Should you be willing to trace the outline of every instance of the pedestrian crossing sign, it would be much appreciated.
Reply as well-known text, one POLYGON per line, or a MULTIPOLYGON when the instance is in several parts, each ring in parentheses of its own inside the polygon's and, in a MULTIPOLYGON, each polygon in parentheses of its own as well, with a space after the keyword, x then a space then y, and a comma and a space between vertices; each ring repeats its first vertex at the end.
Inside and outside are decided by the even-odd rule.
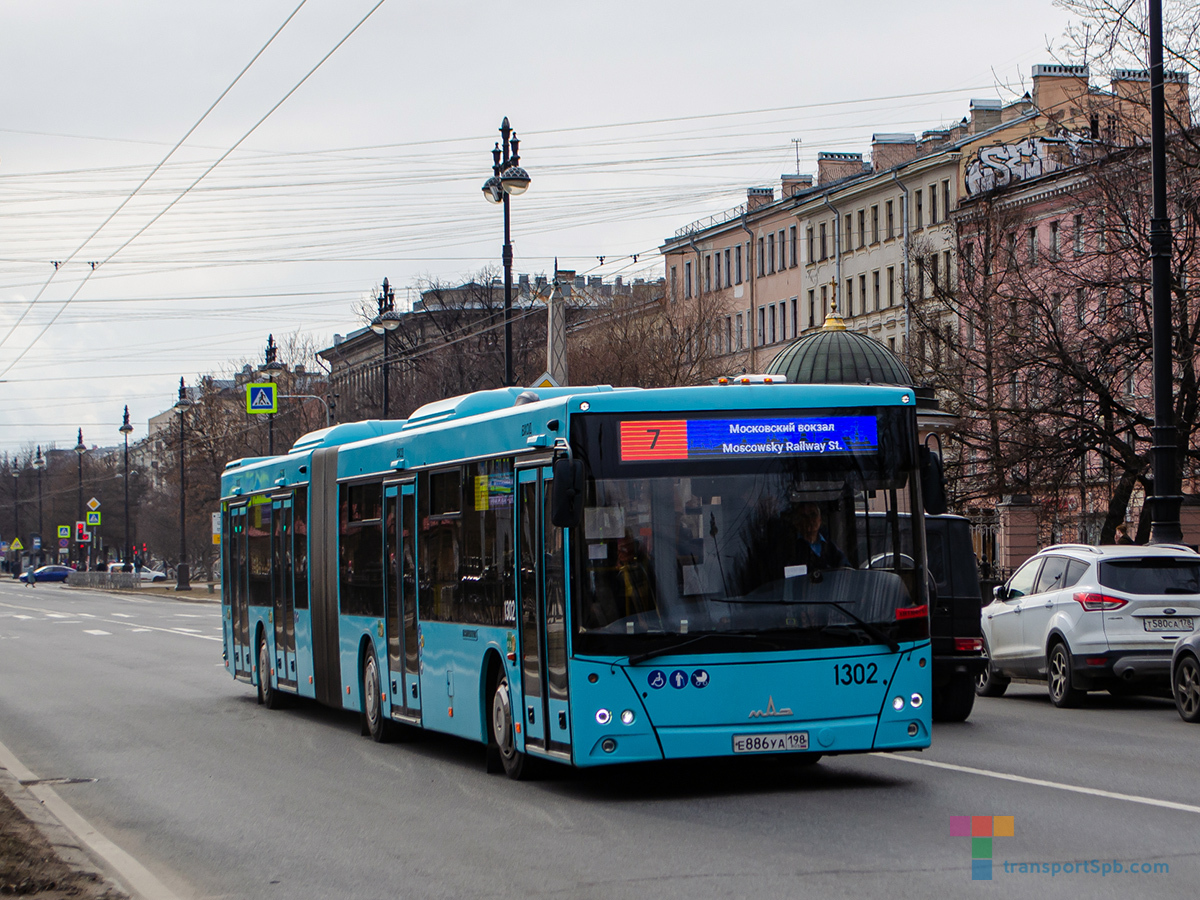
POLYGON ((273 414, 277 412, 277 406, 278 396, 276 383, 253 383, 246 385, 246 408, 248 413, 255 414, 273 414))
POLYGON ((60 525, 56 527, 59 539, 69 539, 71 535, 71 527, 68 525, 60 525))

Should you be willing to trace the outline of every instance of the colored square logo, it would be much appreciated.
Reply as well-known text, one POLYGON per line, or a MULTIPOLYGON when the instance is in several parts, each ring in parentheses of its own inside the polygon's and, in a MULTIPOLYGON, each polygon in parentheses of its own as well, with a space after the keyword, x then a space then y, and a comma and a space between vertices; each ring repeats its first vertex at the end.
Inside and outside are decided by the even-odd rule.
POLYGON ((993 834, 993 817, 989 816, 971 816, 971 837, 991 837, 993 834))
POLYGON ((1015 833, 1015 816, 950 816, 950 837, 969 837, 971 844, 971 864, 972 880, 993 880, 993 867, 994 839, 1000 837, 1013 837, 1015 833))
POLYGON ((994 816, 993 837, 1013 837, 1015 833, 1015 817, 1011 816, 994 816))
POLYGON ((992 858, 993 849, 992 844, 992 838, 985 838, 973 837, 971 842, 972 846, 972 859, 988 859, 992 858))
POLYGON ((971 816, 950 816, 950 837, 967 837, 971 836, 971 816))
POLYGON ((972 880, 993 880, 992 867, 992 859, 972 859, 972 880))

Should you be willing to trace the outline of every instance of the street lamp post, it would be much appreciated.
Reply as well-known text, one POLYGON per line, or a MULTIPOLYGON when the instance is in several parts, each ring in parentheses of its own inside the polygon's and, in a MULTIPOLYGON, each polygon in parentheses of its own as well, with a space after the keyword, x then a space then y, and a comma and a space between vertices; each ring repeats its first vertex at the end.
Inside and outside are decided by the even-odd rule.
POLYGON ((503 140, 493 148, 493 174, 484 184, 482 188, 485 197, 489 202, 503 204, 504 243, 502 249, 502 260, 504 272, 504 386, 512 386, 514 382, 512 359, 512 248, 510 236, 510 196, 524 193, 528 188, 531 180, 529 175, 519 164, 519 141, 506 116, 499 128, 503 140))
MULTIPOLYGON (((284 367, 277 359, 278 348, 273 339, 273 335, 269 334, 267 346, 265 350, 265 361, 260 371, 265 372, 274 385, 276 373, 284 367)), ((268 413, 269 444, 268 449, 268 455, 274 456, 274 413, 268 413)))
POLYGON ((387 419, 389 415, 389 386, 390 378, 389 355, 389 333, 399 328, 400 320, 394 309, 394 292, 385 276, 381 293, 376 297, 378 312, 370 323, 371 330, 383 338, 382 387, 382 418, 387 419))
POLYGON ((177 578, 176 591, 191 591, 188 565, 186 561, 186 494, 185 471, 185 418, 187 410, 192 404, 187 394, 184 380, 181 376, 178 398, 175 409, 179 416, 180 430, 179 449, 180 463, 180 540, 179 559, 176 566, 177 578))
MULTIPOLYGON (((19 539, 20 533, 20 520, 19 516, 20 508, 19 485, 19 472, 17 459, 14 455, 12 474, 14 481, 14 539, 19 539)), ((17 551, 19 560, 20 551, 17 551)))
POLYGON ((33 465, 37 473, 38 501, 38 536, 43 545, 37 554, 39 563, 43 560, 45 551, 45 540, 43 520, 43 511, 42 474, 45 467, 45 460, 38 444, 33 465))
POLYGON ((128 572, 132 570, 131 559, 129 502, 129 436, 133 429, 130 420, 128 405, 124 409, 123 424, 118 428, 124 439, 124 543, 121 555, 123 566, 123 571, 128 572))
MULTIPOLYGON (((78 458, 78 488, 77 523, 84 523, 83 499, 82 460, 87 448, 82 439, 82 432, 81 427, 78 432, 77 444, 74 449, 78 458)), ((77 546, 76 560, 81 563, 83 556, 83 549, 78 540, 78 531, 79 525, 77 524, 76 542, 77 546)))

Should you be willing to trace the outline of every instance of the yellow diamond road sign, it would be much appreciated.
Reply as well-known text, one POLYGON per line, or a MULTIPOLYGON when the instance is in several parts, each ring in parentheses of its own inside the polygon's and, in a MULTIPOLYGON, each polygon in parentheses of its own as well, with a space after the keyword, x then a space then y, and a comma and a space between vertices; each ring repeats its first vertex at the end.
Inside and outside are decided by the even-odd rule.
POLYGON ((100 501, 93 497, 88 501, 87 505, 89 509, 93 511, 98 510, 101 505, 100 501))

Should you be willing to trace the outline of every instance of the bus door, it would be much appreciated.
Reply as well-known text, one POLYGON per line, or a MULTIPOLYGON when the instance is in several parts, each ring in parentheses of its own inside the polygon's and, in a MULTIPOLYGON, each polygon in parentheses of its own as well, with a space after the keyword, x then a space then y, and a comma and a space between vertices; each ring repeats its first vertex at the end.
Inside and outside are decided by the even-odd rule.
POLYGON ((279 684, 295 688, 296 683, 295 604, 294 599, 293 496, 289 495, 272 498, 272 586, 275 647, 275 667, 279 684))
POLYGON ((389 680, 391 691, 393 718, 420 725, 419 656, 416 605, 416 521, 415 482, 411 480, 397 484, 385 486, 384 509, 384 556, 386 568, 386 608, 389 680))
POLYGON ((229 550, 230 569, 228 574, 234 654, 233 663, 235 676, 250 678, 254 666, 249 639, 248 596, 249 590, 248 580, 249 566, 247 524, 247 503, 242 503, 230 507, 229 550))
POLYGON ((570 754, 569 700, 567 679, 565 565, 563 530, 550 524, 549 506, 552 471, 548 466, 518 470, 517 520, 519 572, 517 583, 521 646, 523 703, 522 710, 527 746, 554 754, 570 754))

